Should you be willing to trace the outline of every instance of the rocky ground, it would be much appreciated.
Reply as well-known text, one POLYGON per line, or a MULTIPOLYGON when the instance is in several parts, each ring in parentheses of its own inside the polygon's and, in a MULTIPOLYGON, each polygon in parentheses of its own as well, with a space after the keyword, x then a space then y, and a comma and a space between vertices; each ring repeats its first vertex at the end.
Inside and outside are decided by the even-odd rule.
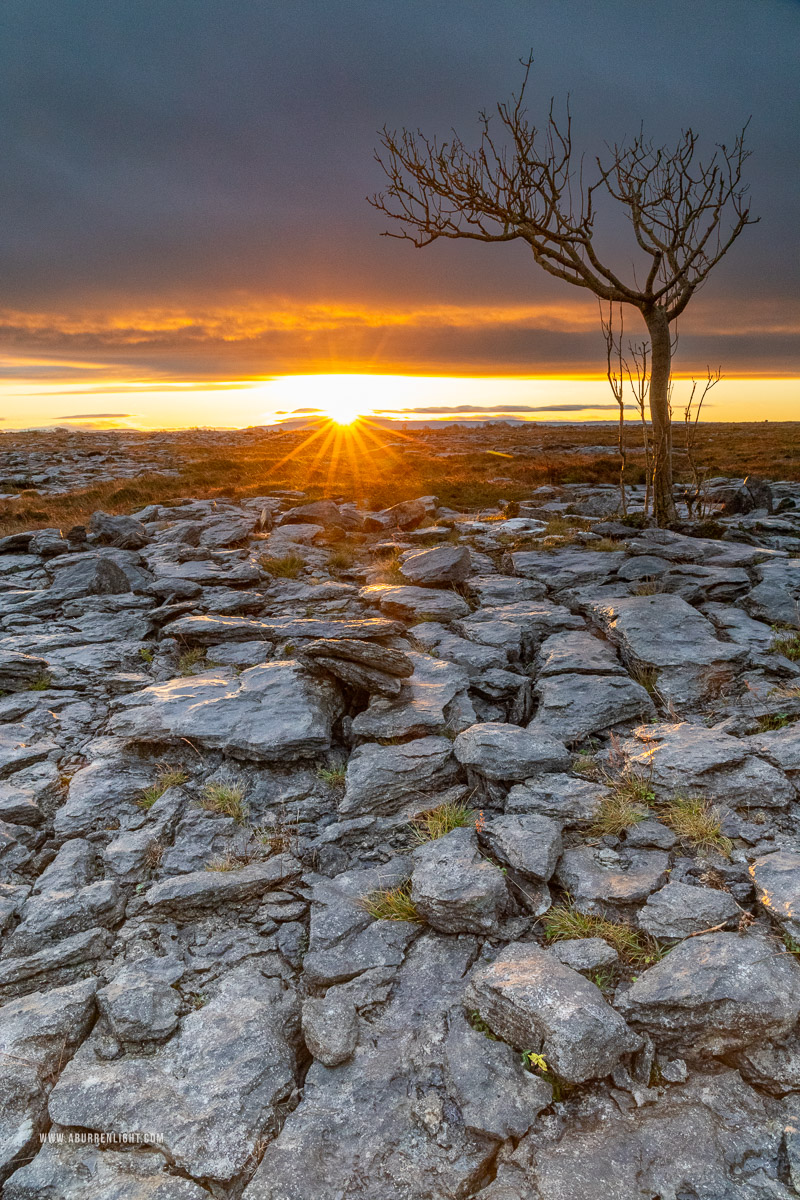
POLYGON ((152 505, 131 517, 96 514, 87 528, 16 533, 0 541, 0 1053, 0 1173, 8 1200, 343 1200, 782 1200, 800 1195, 800 808, 800 484, 711 481, 716 523, 669 532, 618 521, 613 488, 540 488, 515 507, 467 514, 442 508, 430 495, 377 513, 296 493, 152 505))

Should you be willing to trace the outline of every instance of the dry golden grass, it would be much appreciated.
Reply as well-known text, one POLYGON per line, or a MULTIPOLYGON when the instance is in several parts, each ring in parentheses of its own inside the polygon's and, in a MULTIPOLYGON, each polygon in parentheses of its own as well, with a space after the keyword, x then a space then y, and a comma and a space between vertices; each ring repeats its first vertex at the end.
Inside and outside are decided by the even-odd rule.
POLYGON ((465 805, 449 802, 419 814, 411 824, 411 832, 415 841, 423 843, 441 838, 456 828, 475 826, 477 813, 465 805))
MULTIPOLYGON (((443 423, 418 430, 371 430, 368 448, 353 455, 319 455, 320 441, 311 442, 305 432, 249 430, 217 433, 195 430, 141 435, 129 454, 143 463, 143 473, 135 477, 108 481, 56 497, 26 491, 17 499, 0 503, 0 535, 27 529, 84 525, 95 510, 128 514, 152 503, 168 504, 182 497, 242 499, 276 488, 300 488, 311 498, 341 494, 378 509, 418 495, 436 494, 442 504, 467 509, 529 498, 532 489, 542 484, 618 482, 617 455, 581 454, 581 446, 614 445, 617 434, 613 424, 562 427, 533 424, 465 430, 443 423), (147 469, 151 436, 168 445, 171 461, 179 465, 179 477, 165 476, 147 469), (502 460, 502 476, 511 482, 492 482, 498 459, 490 457, 490 450, 513 455, 502 460), (440 451, 457 452, 443 459, 440 451), (514 454, 523 448, 532 453, 514 454)), ((739 475, 758 474, 773 478, 800 479, 800 426, 796 423, 738 423, 698 425, 696 458, 712 474, 739 475)), ((45 449, 55 460, 71 446, 74 434, 18 434, 12 432, 0 435, 0 445, 7 450, 45 449)), ((628 482, 644 482, 644 470, 636 430, 631 429, 628 482)), ((680 448, 675 455, 676 479, 689 478, 680 448)), ((81 445, 91 446, 92 434, 85 433, 81 445)), ((676 446, 680 445, 681 431, 675 427, 676 446)))
POLYGON ((247 807, 244 800, 244 792, 240 784, 214 783, 208 783, 204 789, 200 804, 203 809, 233 818, 238 824, 243 824, 247 818, 247 807))
POLYGON ((658 817, 680 838, 700 853, 716 852, 725 857, 729 857, 733 847, 731 840, 722 833, 719 813, 704 797, 679 794, 658 806, 658 817))
POLYGON ((374 892, 363 898, 361 902, 365 910, 375 919, 398 920, 421 923, 423 919, 417 910, 411 898, 411 882, 392 889, 387 889, 374 892))
POLYGON ((579 912, 570 901, 553 906, 542 919, 545 937, 548 942, 553 942, 583 938, 601 938, 614 948, 622 961, 633 966, 644 967, 658 961, 662 952, 656 940, 626 924, 597 915, 579 912))

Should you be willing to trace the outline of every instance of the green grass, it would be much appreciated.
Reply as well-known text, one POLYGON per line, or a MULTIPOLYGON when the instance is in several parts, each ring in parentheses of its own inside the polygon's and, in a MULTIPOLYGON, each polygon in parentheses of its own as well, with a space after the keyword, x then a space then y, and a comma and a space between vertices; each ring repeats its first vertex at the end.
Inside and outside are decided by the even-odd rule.
POLYGON ((570 901, 552 906, 541 920, 547 942, 554 942, 584 938, 601 938, 614 948, 622 961, 633 966, 645 967, 659 960, 663 953, 657 941, 623 922, 613 921, 600 915, 579 912, 570 901))
POLYGON ((331 787, 339 789, 344 789, 345 785, 346 769, 346 765, 342 764, 329 768, 319 768, 316 773, 317 777, 324 783, 331 787))
POLYGON ((178 658, 177 668, 180 676, 187 677, 194 675, 196 667, 205 666, 206 652, 204 648, 197 647, 186 651, 178 658))
POLYGON ((154 659, 154 654, 153 650, 147 647, 142 647, 139 651, 139 655, 142 660, 149 665, 153 663, 154 659))
POLYGON ((672 799, 658 804, 658 818, 683 840, 700 853, 714 851, 725 857, 729 857, 733 847, 731 840, 722 834, 719 813, 704 797, 693 795, 676 794, 672 799))
POLYGON ((262 569, 275 578, 297 579, 304 569, 305 561, 300 555, 293 553, 280 557, 273 557, 266 555, 261 556, 259 563, 262 569))
POLYGON ((243 789, 240 784, 222 783, 209 783, 205 787, 199 804, 204 810, 231 817, 239 824, 244 824, 247 818, 248 811, 245 802, 243 789))
POLYGON ((188 778, 186 772, 179 768, 163 768, 158 773, 156 781, 142 792, 137 802, 137 806, 148 811, 155 803, 169 788, 182 785, 188 778))
POLYGON ((476 812, 467 806, 452 802, 448 802, 418 815, 410 825, 413 838, 419 843, 425 843, 442 837, 457 828, 475 826, 476 812))
POLYGON ((48 673, 42 670, 30 683, 27 690, 32 691, 43 691, 49 689, 52 683, 52 676, 48 673))
POLYGON ((618 835, 652 815, 649 808, 639 800, 632 799, 623 792, 613 791, 604 797, 588 831, 590 837, 602 837, 608 835, 618 835))
POLYGON ((374 919, 383 920, 396 920, 423 923, 424 919, 418 912, 411 898, 411 884, 409 882, 392 889, 378 890, 362 898, 361 904, 374 919))
POLYGON ((770 647, 770 653, 779 654, 792 661, 800 661, 800 632, 787 632, 773 641, 770 647))
POLYGON ((790 722, 789 714, 783 713, 765 714, 758 718, 757 723, 756 731, 760 733, 779 730, 786 727, 790 722))

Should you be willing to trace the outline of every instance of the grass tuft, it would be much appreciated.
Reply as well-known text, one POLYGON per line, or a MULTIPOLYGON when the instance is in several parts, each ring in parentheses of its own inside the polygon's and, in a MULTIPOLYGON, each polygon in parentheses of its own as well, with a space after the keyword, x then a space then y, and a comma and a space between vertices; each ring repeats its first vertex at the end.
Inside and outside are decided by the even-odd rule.
POLYGON ((226 783, 208 783, 204 789, 200 804, 204 810, 221 814, 233 818, 237 823, 242 824, 246 821, 248 811, 244 799, 244 793, 241 785, 226 783))
POLYGON ((731 840, 722 834, 719 812, 702 796, 678 794, 659 805, 658 816, 667 825, 683 840, 689 843, 693 848, 701 853, 715 851, 725 857, 729 857, 733 847, 731 840))
POLYGON ((305 567, 305 560, 299 555, 294 552, 281 557, 273 557, 266 555, 260 556, 259 563, 262 569, 275 578, 297 579, 305 567))
POLYGON ((475 811, 464 805, 453 802, 448 802, 418 815, 411 824, 410 828, 415 842, 425 843, 442 837, 457 828, 474 826, 476 818, 475 811))
POLYGON ((165 768, 158 772, 156 782, 144 790, 136 802, 137 806, 148 811, 155 803, 169 788, 182 785, 188 778, 186 772, 179 768, 165 768))
POLYGON ((800 632, 787 632, 773 641, 770 647, 770 653, 779 654, 792 661, 800 661, 800 632))
POLYGON ((786 713, 779 713, 775 714, 764 714, 757 719, 756 732, 761 733, 779 730, 785 728, 790 722, 790 716, 786 713))
POLYGON ((638 665, 630 668, 629 673, 632 679, 641 686, 652 696, 657 696, 658 671, 654 667, 638 665))
POLYGON ((396 920, 423 923, 424 919, 418 912, 411 898, 411 884, 409 882, 395 888, 376 891, 362 898, 361 902, 364 908, 374 919, 383 920, 396 920))
POLYGON ((317 777, 324 783, 331 787, 339 789, 344 789, 345 785, 346 769, 346 765, 342 764, 329 768, 319 768, 316 773, 317 777))
POLYGON ((49 689, 52 683, 52 678, 49 673, 42 671, 30 683, 27 690, 32 691, 43 691, 49 689))
POLYGON ((199 647, 185 651, 179 658, 177 665, 179 675, 186 677, 193 676, 196 672, 196 667, 205 667, 206 649, 199 647))
POLYGON ((548 942, 554 942, 584 938, 601 938, 614 948, 622 961, 633 966, 645 967, 659 960, 662 955, 661 948, 655 939, 622 922, 614 921, 599 915, 578 911, 571 902, 554 905, 542 918, 545 937, 548 942))
POLYGON ((587 831, 590 837, 602 837, 608 835, 619 835, 626 829, 641 822, 651 815, 649 808, 639 800, 631 798, 624 790, 614 790, 603 797, 599 809, 587 831))

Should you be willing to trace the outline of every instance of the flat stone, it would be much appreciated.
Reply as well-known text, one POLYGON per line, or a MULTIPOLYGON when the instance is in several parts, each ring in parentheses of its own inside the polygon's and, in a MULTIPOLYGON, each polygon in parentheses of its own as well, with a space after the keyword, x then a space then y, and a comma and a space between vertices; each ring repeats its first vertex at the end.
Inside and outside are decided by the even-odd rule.
POLYGON ((525 578, 539 580, 545 583, 551 591, 557 592, 587 584, 600 584, 617 570, 627 558, 624 551, 601 552, 570 548, 551 551, 520 551, 510 554, 515 574, 525 578))
POLYGON ((644 688, 626 675, 557 674, 539 678, 533 690, 539 702, 535 717, 526 727, 531 734, 559 736, 566 741, 580 741, 592 734, 619 726, 650 719, 656 715, 652 699, 644 688))
POLYGON ((47 1092, 42 1080, 59 1071, 88 1032, 94 1019, 96 980, 85 980, 73 985, 46 992, 36 992, 0 1006, 0 1051, 3 1061, 0 1084, 0 1182, 39 1147, 38 1135, 47 1126, 47 1092))
POLYGON ((722 1055, 787 1033, 800 1015, 800 964, 775 940, 754 933, 746 936, 719 931, 683 941, 658 963, 639 974, 631 987, 616 997, 616 1006, 635 1027, 649 1033, 658 1047, 693 1059, 722 1055))
POLYGON ((618 957, 616 950, 603 939, 598 937, 578 938, 554 943, 549 947, 550 953, 565 965, 580 973, 590 973, 617 963, 618 957))
POLYGON ((430 652, 434 652, 436 656, 463 667, 472 680, 477 681, 485 677, 489 670, 503 668, 509 664, 506 651, 478 644, 453 633, 437 622, 424 622, 414 626, 413 633, 414 639, 430 652))
POLYGON ((82 888, 63 891, 50 891, 30 897, 21 908, 21 922, 6 939, 6 952, 18 956, 35 953, 48 943, 67 938, 97 926, 111 927, 120 922, 124 906, 124 899, 117 883, 111 880, 101 880, 82 888))
POLYGON ((316 755, 330 748, 332 723, 342 712, 342 702, 336 688, 325 680, 311 678, 295 660, 282 660, 250 668, 233 681, 208 675, 175 679, 124 698, 110 726, 117 735, 144 743, 177 743, 186 739, 201 747, 224 749, 231 757, 267 762, 291 761, 316 755))
POLYGON ((749 867, 749 873, 753 880, 759 905, 775 919, 795 942, 800 942, 800 854, 783 850, 759 857, 749 867))
POLYGON ((665 852, 654 850, 623 850, 619 852, 603 847, 578 846, 564 851, 554 877, 562 888, 569 893, 576 905, 584 911, 598 911, 598 904, 623 904, 640 903, 666 882, 670 858, 665 852))
POLYGON ((411 622, 416 621, 451 622, 469 614, 469 605, 461 596, 451 590, 399 585, 375 584, 362 589, 359 595, 367 603, 379 605, 382 611, 389 617, 411 622))
POLYGON ((400 568, 400 573, 411 585, 432 586, 465 582, 471 570, 471 559, 468 547, 447 545, 414 552, 404 559, 400 568))
POLYGON ((647 778, 656 792, 667 795, 690 790, 709 799, 734 807, 782 807, 797 798, 795 788, 782 771, 752 752, 760 748, 754 739, 736 738, 713 729, 683 723, 651 725, 634 731, 634 737, 623 744, 623 750, 632 769, 647 778))
POLYGON ((367 639, 393 636, 402 631, 396 623, 380 618, 367 618, 355 621, 334 621, 315 618, 301 618, 294 620, 263 621, 244 617, 204 616, 189 616, 180 618, 169 626, 169 634, 191 645, 209 645, 217 642, 255 640, 278 641, 307 638, 316 640, 330 638, 367 639))
POLYGON ((259 897, 279 884, 298 877, 301 870, 299 863, 287 854, 275 854, 265 861, 254 863, 235 871, 199 871, 166 879, 153 885, 143 896, 152 911, 181 913, 220 905, 241 903, 259 897))
POLYGON ((417 910, 431 927, 443 933, 490 933, 496 930, 499 920, 508 905, 508 894, 503 874, 480 854, 475 829, 462 827, 419 847, 413 853, 412 900, 417 910))
POLYGON ((517 943, 502 950, 490 964, 477 968, 470 979, 464 1001, 467 1011, 476 1009, 493 1032, 518 1050, 541 1053, 552 1070, 566 1081, 576 1083, 607 1075, 616 1067, 622 1057, 639 1049, 641 1041, 616 1011, 608 1005, 595 985, 535 943, 517 943))
POLYGON ((195 1177, 227 1183, 243 1169, 274 1114, 275 1106, 286 1101, 294 1084, 294 1060, 286 1040, 287 1018, 292 1009, 278 979, 266 980, 255 968, 246 966, 228 975, 205 1006, 184 1017, 179 1033, 152 1055, 129 1054, 108 1063, 94 1054, 95 1039, 89 1039, 64 1070, 49 1099, 50 1116, 58 1124, 111 1133, 141 1133, 158 1132, 163 1139, 160 1148, 182 1170, 195 1177))
POLYGON ((551 635, 543 642, 537 655, 538 675, 542 677, 565 674, 608 675, 625 675, 624 669, 612 647, 606 642, 586 631, 578 630, 551 635))
POLYGON ((398 746, 386 746, 370 743, 357 747, 351 754, 347 765, 345 794, 339 806, 339 814, 351 816, 367 813, 376 815, 394 812, 413 797, 423 798, 444 789, 454 781, 457 765, 452 754, 452 744, 447 738, 426 736, 398 746))
POLYGON ((408 678, 414 673, 414 663, 407 653, 378 645, 374 643, 345 638, 327 638, 314 641, 304 646, 303 654, 311 658, 336 658, 355 663, 398 678, 408 678))
POLYGON ((470 681, 465 671, 454 664, 416 652, 409 652, 408 656, 415 672, 404 681, 396 699, 374 698, 367 708, 353 717, 352 733, 359 739, 421 737, 443 733, 452 721, 459 728, 464 727, 458 709, 458 698, 464 699, 470 681))
POLYGON ((538 814, 529 814, 523 816, 507 815, 490 817, 481 831, 481 840, 486 842, 493 856, 525 877, 541 882, 546 882, 551 878, 562 851, 561 827, 556 821, 538 814))
POLYGON ((459 734, 453 744, 453 751, 458 761, 489 780, 520 782, 539 773, 561 770, 570 765, 571 756, 562 742, 551 736, 532 733, 514 725, 491 722, 474 724, 459 734))
POLYGON ((106 955, 114 937, 107 929, 96 928, 66 938, 31 955, 0 960, 0 994, 4 996, 17 995, 42 987, 53 986, 84 977, 92 968, 92 964, 106 955))
POLYGON ((46 1197, 57 1197, 61 1200, 181 1200, 207 1200, 208 1191, 192 1181, 169 1173, 164 1156, 157 1152, 138 1149, 116 1151, 104 1146, 74 1146, 45 1143, 33 1160, 19 1170, 7 1181, 5 1200, 42 1200, 46 1197))
POLYGON ((639 925, 648 933, 658 939, 684 938, 741 916, 741 910, 731 895, 725 891, 670 882, 664 887, 650 895, 638 916, 639 925))
POLYGON ((592 820, 600 808, 605 792, 597 783, 570 775, 558 773, 530 779, 511 788, 506 799, 506 813, 537 813, 558 819, 562 824, 574 824, 592 820))

